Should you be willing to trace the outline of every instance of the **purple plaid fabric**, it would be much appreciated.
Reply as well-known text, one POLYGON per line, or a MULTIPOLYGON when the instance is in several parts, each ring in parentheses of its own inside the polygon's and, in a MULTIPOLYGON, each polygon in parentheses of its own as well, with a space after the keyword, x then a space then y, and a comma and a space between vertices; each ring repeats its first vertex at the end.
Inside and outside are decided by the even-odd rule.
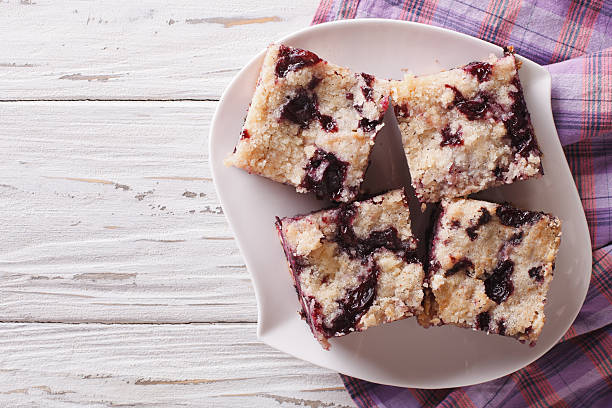
POLYGON ((415 21, 442 27, 471 35, 502 46, 513 45, 517 53, 546 66, 552 77, 552 106, 558 133, 580 194, 588 223, 593 245, 593 270, 590 287, 583 307, 575 322, 557 346, 534 363, 508 376, 490 382, 463 388, 435 390, 408 389, 381 385, 343 376, 345 385, 358 407, 612 407, 612 110, 612 2, 602 0, 322 0, 313 20, 313 24, 340 19, 378 17, 415 21))

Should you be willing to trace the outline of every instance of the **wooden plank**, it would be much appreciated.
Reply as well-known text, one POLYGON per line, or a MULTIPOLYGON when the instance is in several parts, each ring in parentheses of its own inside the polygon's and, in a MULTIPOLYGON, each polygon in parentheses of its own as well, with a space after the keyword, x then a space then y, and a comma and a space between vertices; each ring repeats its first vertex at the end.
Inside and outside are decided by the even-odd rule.
POLYGON ((254 338, 255 328, 254 324, 121 325, 77 324, 0 324, 0 406, 22 407, 43 406, 48 408, 75 406, 100 407, 279 407, 353 407, 352 403, 337 374, 298 360, 265 346, 254 338))
POLYGON ((319 0, 298 0, 280 3, 273 0, 247 2, 242 0, 202 1, 180 0, 169 2, 163 0, 84 2, 80 0, 7 0, 0 2, 0 37, 2 41, 2 55, 0 59, 0 100, 65 99, 218 99, 231 78, 256 54, 270 43, 309 24, 319 0))
POLYGON ((209 124, 216 102, 20 102, 0 104, 0 195, 0 235, 4 238, 0 254, 0 321, 67 322, 256 322, 257 313, 254 295, 249 277, 217 199, 210 173, 207 151, 209 124))

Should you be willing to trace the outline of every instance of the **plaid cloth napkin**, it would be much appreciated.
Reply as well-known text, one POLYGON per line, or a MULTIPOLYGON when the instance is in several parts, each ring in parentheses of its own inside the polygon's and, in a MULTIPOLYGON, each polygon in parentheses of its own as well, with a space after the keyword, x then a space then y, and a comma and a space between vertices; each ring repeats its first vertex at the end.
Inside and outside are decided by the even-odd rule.
POLYGON ((583 307, 574 323, 558 345, 534 363, 508 376, 482 384, 462 388, 433 390, 411 389, 380 385, 342 375, 346 387, 358 407, 612 407, 612 217, 612 2, 608 0, 332 0, 322 0, 313 19, 313 24, 340 19, 379 17, 414 21, 442 27, 468 34, 499 45, 512 45, 519 54, 547 67, 552 77, 552 105, 559 136, 581 197, 589 227, 594 251, 591 284, 583 307))

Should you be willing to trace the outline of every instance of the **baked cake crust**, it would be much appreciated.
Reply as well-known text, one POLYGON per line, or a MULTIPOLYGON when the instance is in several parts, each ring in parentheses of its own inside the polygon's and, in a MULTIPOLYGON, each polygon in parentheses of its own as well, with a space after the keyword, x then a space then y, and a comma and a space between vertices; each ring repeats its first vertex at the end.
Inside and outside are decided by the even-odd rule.
POLYGON ((436 225, 431 247, 429 269, 425 284, 428 294, 424 304, 424 313, 418 318, 422 326, 451 324, 512 337, 535 344, 542 330, 545 320, 544 309, 547 293, 553 277, 554 262, 560 242, 561 222, 554 216, 540 212, 524 211, 508 205, 468 199, 456 199, 441 201, 441 212, 436 225))
POLYGON ((302 308, 301 313, 319 342, 327 349, 329 345, 328 339, 382 324, 412 316, 422 311, 421 304, 423 297, 422 285, 424 276, 422 265, 416 257, 417 240, 412 236, 408 207, 402 190, 395 190, 368 200, 353 203, 303 216, 279 219, 276 224, 302 308))
POLYGON ((404 148, 416 194, 421 202, 437 202, 444 198, 460 197, 492 187, 542 175, 541 156, 524 99, 518 71, 520 65, 511 52, 507 52, 501 59, 492 55, 485 61, 473 62, 465 66, 431 75, 421 76, 407 75, 403 81, 392 81, 392 95, 395 112, 401 132, 404 148))
POLYGON ((366 73, 354 73, 347 69, 322 60, 312 52, 282 45, 275 44, 268 47, 252 101, 235 151, 225 160, 225 164, 237 167, 273 180, 295 186, 298 193, 314 192, 317 196, 339 202, 351 202, 356 196, 369 163, 369 157, 377 133, 383 126, 382 120, 388 105, 389 91, 388 81, 378 79, 366 73))

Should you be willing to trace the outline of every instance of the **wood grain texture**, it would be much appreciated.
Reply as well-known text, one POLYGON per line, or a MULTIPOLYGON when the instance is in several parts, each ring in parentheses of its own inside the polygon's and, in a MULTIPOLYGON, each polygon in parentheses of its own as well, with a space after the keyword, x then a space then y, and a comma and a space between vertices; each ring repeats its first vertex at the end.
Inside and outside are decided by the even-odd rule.
POLYGON ((251 57, 273 40, 309 25, 318 0, 275 2, 163 0, 89 2, 80 0, 0 0, 0 187, 0 348, 0 407, 337 407, 354 406, 337 375, 269 348, 255 338, 257 310, 251 282, 215 194, 209 168, 207 148, 209 125, 217 100, 228 82, 251 57))
POLYGON ((251 282, 215 193, 207 158, 208 128, 215 102, 122 102, 116 103, 44 102, 0 103, 0 156, 8 159, 0 161, 0 233, 4 240, 0 253, 0 316, 3 321, 100 322, 256 322, 256 307, 251 282))
POLYGON ((255 340, 253 324, 187 325, 0 324, 0 407, 81 407, 307 407, 316 408, 353 406, 337 375, 276 351, 255 340))
POLYGON ((2 40, 0 62, 0 100, 71 99, 218 99, 230 79, 256 54, 270 43, 310 24, 318 0, 298 0, 287 2, 230 0, 218 1, 162 0, 85 2, 81 0, 38 0, 32 1, 0 0, 0 36, 2 40))

